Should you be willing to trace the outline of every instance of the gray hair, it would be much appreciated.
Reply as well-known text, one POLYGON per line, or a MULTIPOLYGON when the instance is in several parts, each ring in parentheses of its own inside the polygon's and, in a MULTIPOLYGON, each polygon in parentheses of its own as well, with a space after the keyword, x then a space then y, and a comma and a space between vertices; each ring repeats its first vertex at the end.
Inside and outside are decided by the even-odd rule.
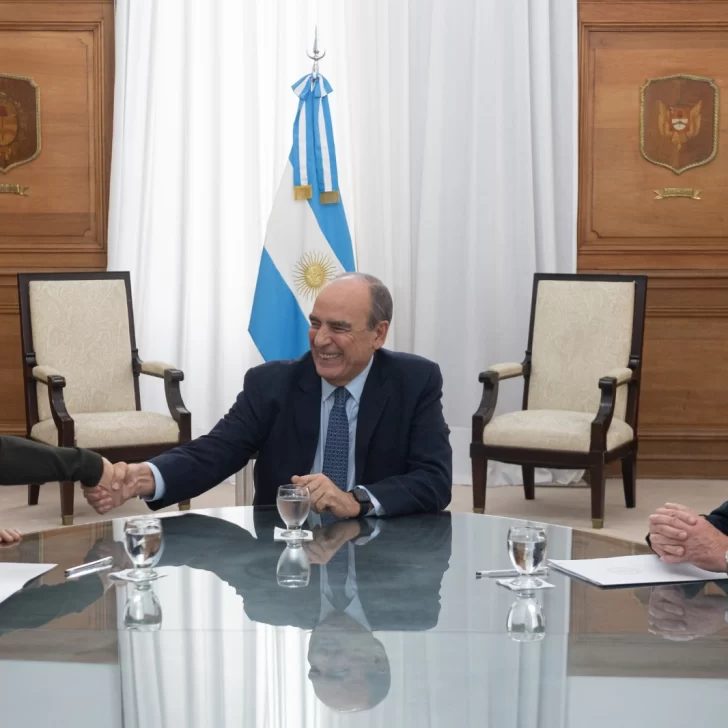
POLYGON ((333 280, 338 280, 350 278, 365 281, 369 284, 371 297, 371 309, 367 324, 368 330, 374 330, 378 324, 384 321, 391 322, 393 314, 393 300, 390 292, 386 285, 378 278, 370 274, 355 272, 346 272, 336 276, 333 280))

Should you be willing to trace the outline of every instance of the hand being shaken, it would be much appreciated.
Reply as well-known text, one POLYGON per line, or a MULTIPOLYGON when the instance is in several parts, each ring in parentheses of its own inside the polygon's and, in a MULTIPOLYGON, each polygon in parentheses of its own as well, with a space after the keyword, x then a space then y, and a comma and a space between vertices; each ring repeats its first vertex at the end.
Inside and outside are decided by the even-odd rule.
POLYGON ((154 477, 148 465, 144 464, 137 464, 117 463, 112 465, 108 460, 104 459, 104 469, 102 477, 98 484, 94 487, 83 489, 84 496, 89 504, 100 514, 104 514, 137 496, 152 495, 154 491, 154 477))

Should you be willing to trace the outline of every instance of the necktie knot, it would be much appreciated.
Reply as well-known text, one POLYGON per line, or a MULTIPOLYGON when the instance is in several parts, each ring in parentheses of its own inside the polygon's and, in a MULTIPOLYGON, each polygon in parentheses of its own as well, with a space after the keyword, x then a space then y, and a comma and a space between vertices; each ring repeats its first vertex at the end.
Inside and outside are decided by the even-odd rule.
POLYGON ((348 391, 345 387, 338 387, 334 392, 334 406, 340 406, 345 405, 350 393, 348 391))

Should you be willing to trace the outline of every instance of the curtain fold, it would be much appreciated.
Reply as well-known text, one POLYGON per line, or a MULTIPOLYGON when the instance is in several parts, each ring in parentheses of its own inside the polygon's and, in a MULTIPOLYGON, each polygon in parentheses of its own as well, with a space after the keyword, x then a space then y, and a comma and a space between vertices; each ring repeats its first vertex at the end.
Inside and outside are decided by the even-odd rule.
MULTIPOLYGON (((327 55, 320 66, 335 90, 331 97, 341 186, 360 270, 378 275, 391 287, 396 305, 389 346, 433 358, 443 368, 445 414, 452 431, 455 483, 470 483, 469 423, 480 397, 477 375, 491 363, 522 358, 526 343, 533 272, 572 272, 575 268, 577 163, 576 0, 410 0, 406 2, 335 0, 217 0, 213 3, 173 0, 144 3, 119 0, 117 10, 117 53, 109 243, 109 270, 131 270, 140 357, 170 360, 185 371, 184 397, 193 415, 194 435, 205 433, 233 402, 247 369, 262 361, 246 331, 267 219, 288 153, 296 101, 289 85, 310 69, 304 50, 311 45, 315 23, 327 55)), ((167 411, 159 382, 143 382, 143 406, 167 411)), ((501 387, 499 412, 520 407, 520 381, 501 387)), ((489 483, 521 482, 519 470, 494 463, 489 483)), ((575 478, 574 472, 557 475, 562 482, 575 478)))

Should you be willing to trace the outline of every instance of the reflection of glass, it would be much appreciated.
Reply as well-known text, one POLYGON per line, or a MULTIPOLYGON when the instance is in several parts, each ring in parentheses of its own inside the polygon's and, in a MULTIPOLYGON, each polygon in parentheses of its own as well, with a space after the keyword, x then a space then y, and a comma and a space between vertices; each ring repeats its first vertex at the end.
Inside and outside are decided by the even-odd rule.
POLYGON ((545 560, 547 541, 546 531, 543 527, 529 526, 517 526, 510 528, 508 536, 508 547, 510 559, 520 576, 511 583, 515 588, 525 590, 532 589, 541 585, 541 581, 532 576, 533 572, 541 566, 545 560))
POLYGON ((278 561, 276 574, 279 586, 294 588, 307 586, 310 578, 310 566, 309 561, 301 541, 292 541, 287 544, 278 561))
POLYGON ((131 593, 126 602, 124 612, 124 625, 127 630, 138 631, 155 631, 161 628, 162 614, 161 606, 152 587, 151 582, 140 582, 133 585, 131 593))
POLYGON ((518 599, 512 604, 507 617, 507 628, 509 636, 512 640, 519 642, 530 642, 542 640, 545 635, 545 617, 542 606, 535 598, 524 593, 519 595, 518 599))
POLYGON ((127 520, 124 526, 126 549, 135 568, 129 573, 130 578, 140 580, 155 576, 152 567, 156 562, 162 543, 162 527, 160 518, 148 517, 140 517, 127 520))
POLYGON ((302 539, 302 526, 308 516, 310 508, 310 496, 308 488, 304 486, 288 485, 283 485, 278 487, 277 502, 278 511, 288 530, 281 532, 282 538, 302 539))

